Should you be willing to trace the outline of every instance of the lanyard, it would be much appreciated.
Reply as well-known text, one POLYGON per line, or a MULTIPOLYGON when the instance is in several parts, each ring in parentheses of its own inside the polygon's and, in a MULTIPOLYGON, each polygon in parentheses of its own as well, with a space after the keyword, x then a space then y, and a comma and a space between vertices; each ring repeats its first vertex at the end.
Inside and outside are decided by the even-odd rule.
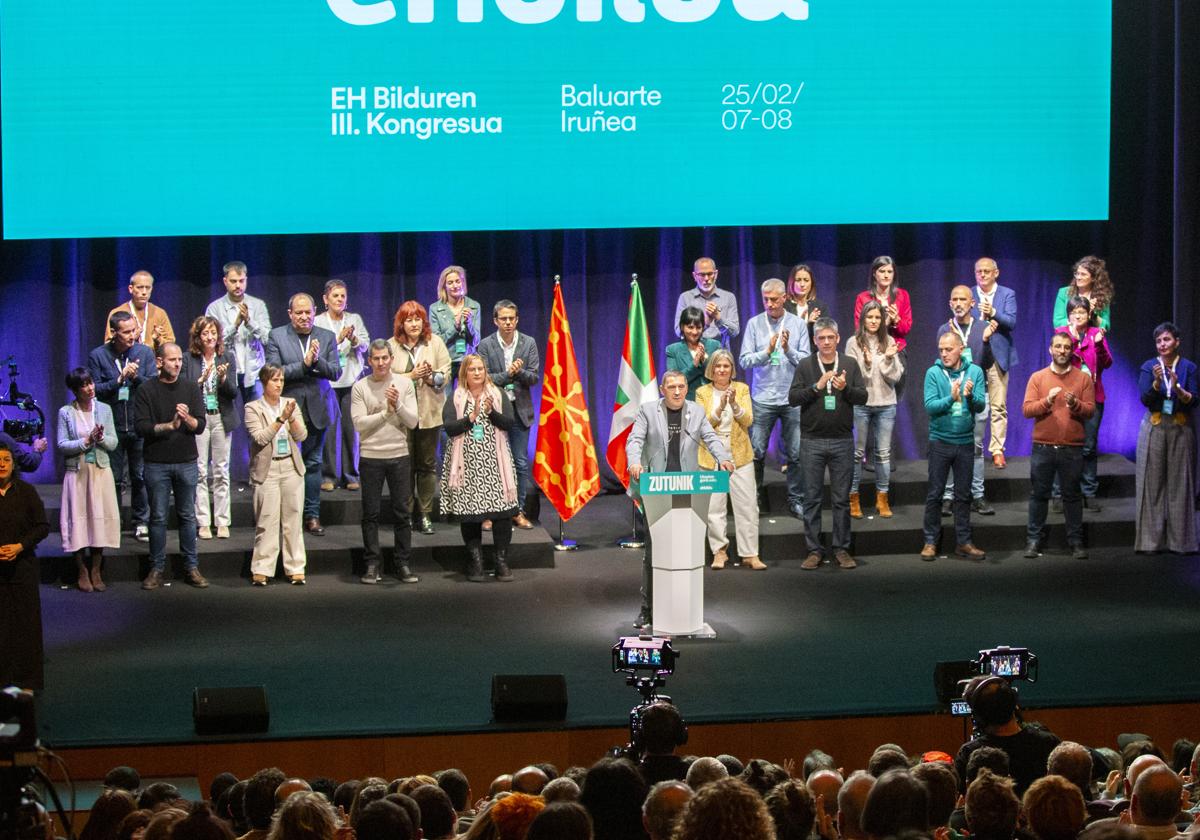
MULTIPOLYGON (((966 368, 965 365, 958 378, 958 382, 960 389, 960 394, 966 375, 966 368)), ((953 385, 954 377, 944 368, 942 368, 943 372, 946 376, 949 382, 953 385)))
POLYGON ((311 333, 307 334, 304 340, 300 341, 298 335, 298 339, 302 352, 302 356, 306 357, 308 353, 309 347, 311 343, 311 333))
POLYGON ((124 369, 127 355, 120 358, 114 359, 115 364, 118 372, 118 379, 119 379, 124 369))
POLYGON ((957 320, 952 318, 949 323, 952 329, 959 335, 963 342, 964 347, 968 346, 968 341, 974 325, 974 320, 973 318, 967 327, 965 332, 961 330, 957 320))
MULTIPOLYGON (((1177 354, 1174 362, 1171 366, 1171 371, 1172 375, 1169 379, 1164 375, 1164 399, 1170 399, 1173 389, 1173 385, 1176 381, 1176 371, 1180 356, 1177 354)), ((1166 367, 1164 363, 1163 367, 1165 373, 1166 367)))
MULTIPOLYGON (((831 368, 827 371, 823 362, 818 355, 817 360, 821 374, 836 372, 838 365, 838 359, 836 353, 831 368)), ((826 385, 827 394, 832 394, 832 379, 830 379, 826 385)))

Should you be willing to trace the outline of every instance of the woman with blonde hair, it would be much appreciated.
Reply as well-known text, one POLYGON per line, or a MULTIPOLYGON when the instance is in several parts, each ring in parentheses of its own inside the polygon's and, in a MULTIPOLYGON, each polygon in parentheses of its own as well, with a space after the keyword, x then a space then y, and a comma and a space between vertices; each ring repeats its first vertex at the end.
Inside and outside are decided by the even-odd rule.
POLYGON ((455 264, 443 269, 439 276, 437 287, 438 300, 429 307, 429 318, 434 333, 442 339, 450 353, 453 377, 457 378, 461 362, 465 356, 474 353, 481 337, 480 314, 481 310, 478 302, 467 296, 467 277, 465 269, 455 264))
MULTIPOLYGON (((697 388, 695 401, 705 412, 710 424, 732 454, 735 469, 730 476, 730 493, 711 494, 708 516, 708 537, 713 556, 712 569, 723 569, 728 560, 727 509, 727 495, 732 499, 737 548, 742 564, 756 571, 767 567, 759 558, 759 517, 752 448, 748 431, 752 425, 753 411, 749 388, 746 384, 734 380, 735 368, 733 356, 727 349, 717 349, 712 354, 705 369, 705 376, 711 383, 697 388)), ((711 453, 702 445, 698 453, 699 467, 708 470, 716 469, 717 465, 711 453)))
POLYGON ((444 452, 441 485, 442 512, 457 518, 469 556, 467 579, 472 582, 485 582, 482 566, 482 532, 484 520, 491 520, 495 551, 495 576, 498 581, 510 582, 513 578, 506 559, 512 536, 512 518, 519 512, 515 470, 507 433, 515 421, 512 404, 491 381, 483 357, 470 353, 463 358, 458 384, 443 410, 443 426, 450 441, 444 452))

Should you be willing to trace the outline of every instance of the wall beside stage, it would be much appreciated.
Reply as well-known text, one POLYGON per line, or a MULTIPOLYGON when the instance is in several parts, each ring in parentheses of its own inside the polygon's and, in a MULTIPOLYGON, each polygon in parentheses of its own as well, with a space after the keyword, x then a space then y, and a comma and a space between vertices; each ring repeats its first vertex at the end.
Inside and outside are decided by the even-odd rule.
MULTIPOLYGON (((1028 454, 1030 427, 1019 415, 1028 373, 1046 364, 1052 303, 1076 259, 1091 252, 1107 259, 1116 290, 1110 341, 1117 363, 1105 376, 1109 396, 1100 449, 1132 456, 1141 409, 1135 393, 1136 369, 1153 351, 1150 328, 1169 317, 1196 318, 1191 273, 1198 237, 1196 187, 1185 176, 1196 171, 1196 151, 1183 146, 1184 128, 1196 124, 1195 103, 1180 92, 1200 61, 1181 47, 1200 31, 1195 4, 1115 0, 1113 8, 1113 115, 1109 221, 511 232, 158 238, 3 242, 0 357, 13 355, 21 368, 20 387, 37 395, 52 427, 54 412, 68 397, 62 378, 102 340, 105 312, 126 298, 127 277, 143 267, 156 277, 153 301, 167 309, 179 334, 223 290, 219 277, 223 262, 240 258, 250 266, 250 294, 266 299, 274 326, 286 322, 286 299, 297 290, 318 294, 326 278, 341 277, 350 285, 350 310, 362 313, 372 336, 390 335, 392 314, 403 300, 434 301, 437 272, 448 263, 466 266, 471 294, 489 314, 492 303, 510 297, 522 307, 520 328, 544 346, 554 275, 560 273, 599 450, 607 440, 626 317, 630 273, 639 274, 659 369, 666 344, 675 339, 671 318, 678 293, 691 286, 690 263, 701 254, 714 257, 720 270, 719 286, 736 290, 743 322, 761 309, 758 284, 802 260, 814 268, 819 292, 841 324, 843 341, 851 335, 853 296, 865 287, 870 260, 883 253, 897 259, 899 283, 912 295, 915 319, 909 350, 910 377, 893 450, 898 458, 923 458, 926 424, 920 402, 920 379, 934 357, 936 328, 949 317, 948 298, 952 285, 971 282, 973 260, 992 255, 1001 267, 1000 283, 1016 290, 1021 311, 1016 344, 1022 360, 1009 388, 1009 454, 1028 454)), ((61 475, 61 464, 48 458, 32 480, 51 483, 61 475)), ((696 183, 693 195, 664 196, 662 201, 704 201, 704 183, 696 183)), ((1195 323, 1181 322, 1187 355, 1193 355, 1195 323)), ((231 202, 255 201, 231 185, 231 202)), ((991 60, 1002 61, 1004 45, 997 45, 991 60)), ((137 202, 137 196, 112 196, 116 202, 137 202)))

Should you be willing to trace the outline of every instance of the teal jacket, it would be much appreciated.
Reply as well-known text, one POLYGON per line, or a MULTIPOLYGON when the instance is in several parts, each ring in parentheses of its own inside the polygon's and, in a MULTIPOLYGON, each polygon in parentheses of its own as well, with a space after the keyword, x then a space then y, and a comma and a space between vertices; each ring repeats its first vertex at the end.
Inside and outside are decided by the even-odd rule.
POLYGON ((924 387, 924 403, 929 419, 929 439, 956 445, 973 444, 975 415, 985 410, 988 404, 984 374, 979 366, 971 364, 948 372, 939 359, 926 373, 924 387), (975 382, 970 397, 965 400, 960 396, 963 407, 960 414, 954 415, 951 397, 951 375, 956 381, 963 376, 975 382))

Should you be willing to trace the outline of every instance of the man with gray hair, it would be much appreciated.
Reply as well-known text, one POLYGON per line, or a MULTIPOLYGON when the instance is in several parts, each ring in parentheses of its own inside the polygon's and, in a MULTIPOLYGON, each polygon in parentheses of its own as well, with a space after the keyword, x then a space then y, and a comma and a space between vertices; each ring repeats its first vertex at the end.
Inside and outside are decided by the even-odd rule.
POLYGON ((669 840, 674 832, 675 825, 681 812, 693 796, 693 791, 687 784, 677 781, 664 781, 654 785, 645 799, 642 809, 642 821, 650 840, 669 840))
POLYGON ((867 840, 868 835, 862 827, 862 815, 868 797, 875 783, 875 778, 862 770, 853 773, 842 786, 837 796, 837 824, 838 834, 842 840, 867 840))
POLYGON ((811 353, 807 325, 784 308, 787 298, 783 281, 772 277, 760 286, 765 311, 751 318, 744 333, 739 361, 742 368, 749 371, 753 415, 751 434, 760 509, 766 511, 768 506, 764 485, 765 455, 776 421, 781 424, 782 438, 787 460, 788 507, 792 515, 798 519, 804 518, 805 481, 801 465, 801 411, 798 405, 789 404, 789 390, 800 362, 811 353))
POLYGON ((729 776, 728 768, 715 758, 711 757, 700 757, 691 763, 687 771, 686 780, 687 785, 694 791, 699 790, 703 785, 729 776))
POLYGON ((858 362, 838 352, 839 336, 837 323, 832 318, 822 317, 815 322, 813 331, 818 353, 803 360, 797 368, 789 395, 790 404, 801 408, 802 443, 801 450, 806 488, 804 507, 805 535, 808 552, 801 569, 814 570, 823 562, 821 538, 821 509, 826 469, 829 474, 832 514, 832 551, 839 568, 852 569, 858 565, 850 553, 851 523, 849 497, 854 465, 854 406, 865 405, 867 400, 866 386, 858 362))

